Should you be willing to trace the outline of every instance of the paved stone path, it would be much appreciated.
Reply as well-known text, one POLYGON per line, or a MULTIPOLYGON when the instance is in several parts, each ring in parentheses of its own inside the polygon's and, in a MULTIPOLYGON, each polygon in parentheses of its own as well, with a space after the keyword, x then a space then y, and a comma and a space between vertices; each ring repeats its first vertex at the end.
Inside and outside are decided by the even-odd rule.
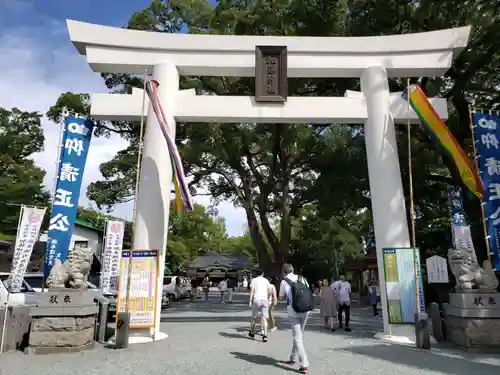
MULTIPOLYGON (((123 350, 117 350, 100 347, 83 353, 42 356, 27 356, 21 353, 8 353, 0 357, 0 375, 7 375, 140 375, 144 374, 195 375, 203 374, 210 375, 255 374, 272 375, 296 373, 296 369, 281 362, 287 359, 291 346, 291 334, 288 328, 283 307, 278 308, 277 314, 278 332, 270 333, 268 344, 250 340, 246 336, 249 318, 248 295, 236 293, 234 305, 222 305, 217 302, 217 293, 212 293, 209 303, 200 301, 192 304, 185 301, 174 304, 162 314, 162 330, 170 335, 168 339, 152 344, 135 345, 123 350)), ((406 347, 390 345, 373 339, 373 335, 381 329, 381 321, 370 316, 368 309, 353 308, 352 333, 338 332, 332 333, 322 328, 322 320, 317 312, 313 312, 306 330, 305 339, 310 362, 310 374, 356 375, 360 374, 385 375, 449 374, 454 375, 500 375, 500 354, 480 354, 440 348, 427 351, 406 347)))

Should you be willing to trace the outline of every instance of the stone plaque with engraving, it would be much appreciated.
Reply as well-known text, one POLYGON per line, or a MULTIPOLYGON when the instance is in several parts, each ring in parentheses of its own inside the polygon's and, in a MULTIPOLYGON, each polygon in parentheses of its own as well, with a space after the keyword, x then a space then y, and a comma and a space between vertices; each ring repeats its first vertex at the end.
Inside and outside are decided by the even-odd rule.
POLYGON ((287 82, 287 46, 256 46, 255 82, 256 93, 255 98, 256 102, 286 102, 288 89, 287 82))

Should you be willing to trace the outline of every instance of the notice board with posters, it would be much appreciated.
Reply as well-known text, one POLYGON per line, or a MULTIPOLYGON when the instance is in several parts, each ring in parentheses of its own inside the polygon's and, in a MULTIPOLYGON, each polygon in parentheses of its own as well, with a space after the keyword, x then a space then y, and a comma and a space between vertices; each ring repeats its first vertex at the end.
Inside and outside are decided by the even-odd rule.
MULTIPOLYGON (((132 270, 130 282, 130 291, 129 295, 130 305, 130 328, 149 328, 155 326, 157 310, 156 312, 156 306, 158 283, 159 250, 144 250, 140 249, 133 251, 131 264, 132 270)), ((126 302, 128 271, 131 254, 131 250, 123 250, 121 258, 120 265, 117 306, 117 313, 126 311, 126 302)))
POLYGON ((389 324, 415 324, 415 314, 417 311, 417 290, 420 312, 425 311, 419 249, 407 248, 383 248, 383 255, 384 273, 386 288, 389 320, 389 324), (415 261, 417 264, 415 268, 415 261))

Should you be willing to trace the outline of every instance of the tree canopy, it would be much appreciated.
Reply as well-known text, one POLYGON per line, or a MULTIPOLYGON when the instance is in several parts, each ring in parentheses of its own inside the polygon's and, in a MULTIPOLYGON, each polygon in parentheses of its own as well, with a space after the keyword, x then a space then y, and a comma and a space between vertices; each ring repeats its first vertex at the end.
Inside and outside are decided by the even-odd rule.
POLYGON ((43 169, 36 166, 32 158, 33 154, 43 151, 44 137, 41 122, 41 114, 34 112, 24 112, 16 108, 9 110, 0 107, 0 233, 11 235, 16 234, 21 204, 45 207, 49 199, 49 194, 43 184, 45 173, 43 169))
MULTIPOLYGON (((326 261, 332 247, 342 249, 346 256, 353 256, 374 247, 363 126, 301 124, 205 124, 179 123, 177 130, 178 144, 194 194, 207 189, 215 203, 226 200, 243 209, 247 218, 250 238, 262 265, 276 272, 284 261, 305 249, 325 249, 318 261, 326 261), (304 207, 314 207, 314 215, 304 212, 304 207), (324 237, 317 228, 323 228, 328 234, 324 237)), ((449 100, 449 126, 461 145, 472 155, 469 106, 499 109, 500 14, 496 2, 456 0, 431 1, 383 0, 272 0, 262 1, 220 0, 214 7, 209 0, 153 0, 147 8, 132 15, 127 28, 159 32, 183 32, 213 34, 311 36, 372 36, 413 33, 469 25, 473 26, 472 38, 467 49, 457 58, 446 75, 438 78, 413 77, 411 82, 419 82, 429 96, 441 96, 449 100)), ((417 237, 417 242, 426 254, 444 252, 451 244, 446 193, 446 186, 462 184, 453 164, 429 138, 422 127, 416 126, 412 128, 412 149, 417 237)), ((130 146, 100 166, 104 179, 91 184, 87 195, 102 208, 132 199, 134 190, 135 164, 138 139, 138 123, 122 122, 99 123, 96 131, 103 137, 114 131, 130 141, 130 146)), ((195 88, 199 95, 254 95, 254 79, 247 77, 181 77, 181 88, 195 88)), ((342 96, 346 89, 359 90, 359 79, 289 79, 289 96, 342 96)), ((49 117, 57 121, 64 108, 81 112, 88 110, 88 95, 65 93, 49 111, 49 117)), ((103 79, 112 92, 128 92, 131 87, 142 87, 142 78, 134 75, 103 73, 103 79)), ((466 205, 480 259, 485 257, 484 242, 481 238, 479 202, 470 196, 466 205)), ((397 128, 397 136, 404 186, 408 186, 408 147, 405 128, 397 128)), ((177 247, 179 254, 192 254, 192 246, 196 247, 197 233, 189 244, 177 245, 173 233, 168 246, 177 247)), ((403 91, 406 79, 390 79, 391 90, 403 91)))

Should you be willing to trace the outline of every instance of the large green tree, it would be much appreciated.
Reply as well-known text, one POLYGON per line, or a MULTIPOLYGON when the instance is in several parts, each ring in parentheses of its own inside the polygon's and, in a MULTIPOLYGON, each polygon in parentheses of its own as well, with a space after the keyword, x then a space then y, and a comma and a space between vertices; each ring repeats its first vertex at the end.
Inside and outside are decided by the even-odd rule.
POLYGON ((293 221, 294 234, 292 238, 292 245, 289 258, 292 263, 299 266, 301 273, 310 280, 326 277, 338 276, 344 265, 348 261, 363 256, 366 242, 364 237, 369 231, 370 219, 367 210, 356 212, 347 212, 343 215, 338 217, 332 216, 327 218, 323 217, 317 205, 309 204, 301 209, 299 216, 293 221))
POLYGON ((49 199, 49 195, 43 184, 45 173, 43 169, 36 166, 32 158, 33 154, 43 151, 44 139, 43 130, 41 124, 41 115, 36 112, 24 112, 16 108, 9 110, 0 107, 0 233, 15 235, 19 217, 20 205, 29 205, 45 207, 49 199))
MULTIPOLYGON (((349 10, 348 35, 360 36, 402 34, 436 30, 467 25, 472 25, 472 37, 466 50, 456 58, 451 68, 444 77, 422 79, 422 86, 429 96, 440 96, 448 99, 450 116, 448 125, 459 142, 473 159, 472 140, 470 126, 470 104, 480 108, 496 109, 500 108, 500 40, 498 36, 500 31, 498 3, 487 1, 445 0, 437 2, 427 0, 413 1, 398 0, 392 1, 373 1, 351 0, 346 3, 349 10)), ((445 193, 447 186, 464 186, 452 162, 437 145, 431 142, 422 127, 412 127, 412 151, 414 162, 414 179, 416 210, 417 244, 430 252, 444 252, 451 244, 447 204, 445 193)), ((480 259, 485 259, 486 253, 482 230, 479 201, 470 194, 466 194, 467 212, 472 225, 475 243, 480 259)), ((398 137, 404 180, 408 181, 406 129, 400 127, 398 137)), ((390 81, 394 89, 403 90, 405 86, 405 79, 390 81)))
MULTIPOLYGON (((369 219, 362 224, 344 219, 363 210, 370 218, 370 197, 362 126, 319 126, 312 124, 178 124, 179 147, 194 189, 208 189, 215 202, 225 199, 244 208, 249 227, 249 233, 262 265, 273 266, 275 272, 288 256, 293 236, 293 222, 298 220, 302 206, 315 201, 322 221, 334 216, 332 231, 359 226, 365 230, 362 241, 371 248, 373 244, 373 228, 369 219)), ((450 104, 449 126, 465 149, 471 151, 471 136, 469 128, 469 103, 488 108, 498 108, 499 18, 496 3, 486 1, 446 0, 440 1, 374 0, 370 1, 356 0, 337 1, 321 0, 279 0, 259 1, 221 0, 213 7, 208 0, 172 0, 167 3, 154 0, 149 7, 131 16, 128 27, 146 31, 250 35, 328 36, 361 36, 399 34, 441 29, 469 24, 473 24, 473 34, 469 47, 458 57, 445 77, 420 80, 429 96, 439 95, 448 99, 450 104)), ((428 138, 422 127, 412 127, 412 153, 416 210, 417 243, 429 251, 443 251, 450 246, 447 205, 445 191, 447 186, 462 184, 454 166, 428 138)), ((90 186, 89 196, 103 207, 128 200, 133 194, 138 126, 130 122, 98 123, 98 130, 105 136, 112 130, 132 141, 130 147, 117 155, 115 159, 100 166, 105 179, 90 186)), ((197 88, 198 94, 238 95, 254 95, 253 80, 249 78, 223 77, 181 77, 181 88, 197 88)), ((358 79, 289 79, 289 95, 339 96, 347 89, 359 89, 358 79)), ((107 86, 113 91, 126 92, 132 87, 142 87, 141 77, 124 74, 102 74, 107 86)), ((405 193, 408 198, 408 147, 405 127, 400 127, 397 134, 405 193)), ((50 111, 55 119, 63 108, 79 107, 80 112, 86 109, 88 98, 68 93, 50 111)), ((480 237, 478 201, 470 200, 467 205, 475 234, 480 237)), ((390 79, 392 90, 405 90, 406 79, 390 79)), ((483 242, 477 240, 475 245, 480 248, 483 242)), ((303 237, 314 234, 301 231, 303 237)))
MULTIPOLYGON (((180 142, 181 153, 196 187, 208 189, 215 201, 228 200, 244 208, 253 244, 259 250, 259 259, 264 267, 273 267, 276 273, 287 257, 291 238, 291 221, 303 205, 316 199, 312 190, 317 179, 313 164, 327 146, 328 139, 324 136, 329 126, 298 124, 179 124, 177 134, 181 141, 187 138, 190 142, 180 142), (275 230, 271 224, 274 218, 279 218, 279 230, 275 230)), ((151 5, 143 11, 133 15, 129 23, 130 28, 162 32, 177 32, 187 26, 190 32, 200 33, 262 35, 307 35, 311 26, 325 20, 316 31, 316 35, 337 35, 342 31, 343 17, 340 3, 328 2, 321 5, 324 16, 312 21, 313 13, 310 9, 303 9, 296 1, 290 10, 288 2, 258 2, 220 1, 216 7, 212 7, 209 1, 172 1, 167 4, 154 0, 151 5), (297 23, 297 17, 311 18, 303 25, 297 23), (294 12, 300 12, 299 16, 294 16, 294 12)), ((253 82, 250 78, 204 77, 184 77, 181 83, 183 88, 196 88, 200 94, 235 95, 252 95, 254 91, 253 82)), ((341 95, 349 86, 349 82, 330 80, 290 80, 290 95, 341 95)), ((122 88, 139 84, 137 77, 128 75, 117 75, 105 74, 106 83, 110 89, 122 88)), ((110 179, 116 181, 116 174, 110 179)), ((111 203, 103 200, 97 203, 111 203)), ((114 124, 118 128, 124 124, 114 124)), ((92 198, 99 199, 96 193, 92 198)))

